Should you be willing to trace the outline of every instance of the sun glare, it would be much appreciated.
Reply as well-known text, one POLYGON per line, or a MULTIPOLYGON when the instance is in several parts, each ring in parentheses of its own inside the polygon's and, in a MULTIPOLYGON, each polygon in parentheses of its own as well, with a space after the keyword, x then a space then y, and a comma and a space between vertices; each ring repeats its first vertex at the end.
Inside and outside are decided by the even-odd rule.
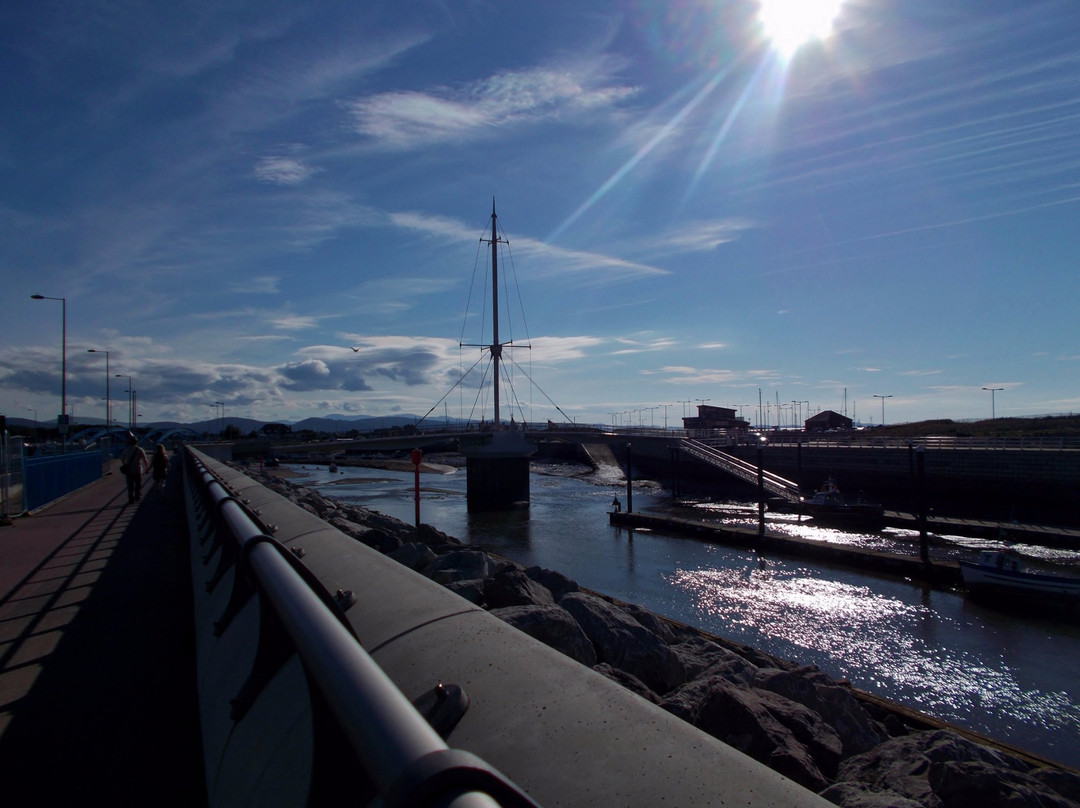
POLYGON ((775 49, 785 56, 789 56, 801 46, 812 40, 824 40, 830 36, 844 0, 759 0, 759 18, 765 34, 775 49))

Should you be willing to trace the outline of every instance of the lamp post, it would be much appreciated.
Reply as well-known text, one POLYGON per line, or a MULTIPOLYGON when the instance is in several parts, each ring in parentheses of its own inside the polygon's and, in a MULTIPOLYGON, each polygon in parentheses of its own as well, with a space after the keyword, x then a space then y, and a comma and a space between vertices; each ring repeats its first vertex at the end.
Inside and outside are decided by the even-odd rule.
POLYGON ((62 406, 61 417, 58 423, 62 436, 65 453, 66 451, 67 418, 66 399, 66 298, 62 297, 51 297, 38 294, 35 294, 30 297, 35 300, 54 300, 62 302, 62 406))
POLYGON ((218 418, 218 409, 219 405, 221 409, 220 414, 220 430, 219 434, 223 435, 225 427, 224 425, 225 411, 225 402, 217 401, 207 405, 215 407, 215 418, 218 418))
POLYGON ((881 427, 885 426, 885 400, 893 397, 890 395, 879 395, 875 393, 873 398, 881 400, 881 427))
POLYGON ((111 408, 110 385, 109 360, 110 351, 99 349, 87 349, 87 352, 93 353, 96 352, 104 353, 106 358, 106 435, 111 428, 111 408))
POLYGON ((114 376, 118 378, 126 378, 128 381, 128 390, 127 388, 129 409, 128 418, 128 425, 129 429, 133 429, 132 398, 132 378, 130 375, 122 374, 115 374, 114 376))
POLYGON ((992 395, 992 420, 996 418, 996 410, 995 395, 997 391, 1003 391, 1005 388, 983 387, 982 390, 986 391, 990 391, 992 395))

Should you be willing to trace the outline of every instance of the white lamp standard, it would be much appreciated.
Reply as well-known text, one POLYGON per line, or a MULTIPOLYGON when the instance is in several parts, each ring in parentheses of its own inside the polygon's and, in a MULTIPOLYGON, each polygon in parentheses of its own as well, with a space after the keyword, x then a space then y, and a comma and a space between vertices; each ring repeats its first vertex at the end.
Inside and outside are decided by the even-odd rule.
POLYGON ((992 420, 996 418, 996 410, 995 395, 997 391, 1003 391, 1005 388, 983 387, 982 390, 986 391, 990 391, 992 395, 992 420))
POLYGON ((133 422, 132 395, 132 378, 130 375, 122 374, 114 374, 115 377, 120 378, 126 378, 128 381, 128 390, 127 388, 129 409, 128 418, 128 429, 134 429, 133 422))
POLYGON ((66 400, 66 298, 62 297, 51 297, 38 294, 35 294, 30 297, 35 300, 54 300, 62 302, 62 406, 61 417, 58 424, 62 435, 64 450, 66 452, 67 417, 66 400))
POLYGON ((874 397, 881 399, 882 409, 882 420, 881 425, 884 426, 885 424, 885 399, 887 398, 894 397, 891 395, 880 395, 874 394, 873 398, 874 397))
POLYGON ((86 351, 92 353, 97 352, 104 353, 106 358, 106 434, 111 428, 111 408, 110 385, 109 360, 110 350, 89 349, 86 351))

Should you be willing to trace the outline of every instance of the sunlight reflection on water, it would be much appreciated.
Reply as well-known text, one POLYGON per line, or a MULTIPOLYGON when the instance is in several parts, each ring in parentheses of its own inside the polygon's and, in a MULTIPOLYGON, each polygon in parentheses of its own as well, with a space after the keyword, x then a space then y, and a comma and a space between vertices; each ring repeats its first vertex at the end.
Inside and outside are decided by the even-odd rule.
POLYGON ((912 695, 930 713, 956 721, 979 711, 1001 713, 1029 726, 1065 732, 1075 738, 1080 730, 1080 708, 1065 691, 1043 691, 1022 687, 1002 655, 993 660, 965 651, 964 625, 924 604, 907 603, 861 585, 823 578, 808 568, 767 565, 762 567, 752 562, 744 568, 677 570, 669 577, 672 584, 691 595, 701 613, 795 648, 794 657, 824 655, 841 660, 848 675, 875 689, 912 695))

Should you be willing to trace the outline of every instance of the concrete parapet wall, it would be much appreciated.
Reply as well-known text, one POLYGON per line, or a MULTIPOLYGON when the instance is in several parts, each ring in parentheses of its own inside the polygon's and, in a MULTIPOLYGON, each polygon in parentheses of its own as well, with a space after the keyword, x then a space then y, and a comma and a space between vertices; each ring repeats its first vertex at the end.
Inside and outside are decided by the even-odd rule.
MULTIPOLYGON (((1080 499, 1080 451, 1072 449, 927 448, 924 453, 926 503, 938 512, 1043 523, 1080 524, 1080 514, 1073 504, 1080 499)), ((766 470, 797 482, 806 493, 816 489, 831 476, 844 492, 863 493, 896 510, 913 510, 919 491, 914 447, 848 446, 798 446, 787 444, 765 446, 761 455, 766 470)), ((636 475, 687 481, 718 481, 722 485, 733 479, 675 449, 679 441, 662 438, 634 438, 632 442, 636 475), (679 457, 677 470, 672 457, 679 457)), ((757 448, 737 445, 723 450, 750 463, 757 463, 757 448)), ((626 460, 625 438, 608 441, 620 461, 626 460)))
MULTIPOLYGON (((329 592, 352 591, 358 599, 345 614, 363 646, 409 700, 431 691, 437 682, 460 685, 471 700, 471 706, 446 741, 453 747, 474 753, 505 774, 542 806, 626 806, 687 805, 826 806, 830 803, 567 657, 538 642, 439 585, 346 536, 323 521, 233 469, 202 458, 265 523, 277 526, 273 537, 286 547, 303 548, 303 563, 329 592)), ((315 744, 306 683, 295 657, 285 664, 256 698, 249 713, 237 723, 230 718, 229 702, 240 689, 256 657, 260 626, 257 598, 251 598, 218 637, 213 626, 224 615, 236 572, 232 566, 209 591, 222 551, 210 551, 211 520, 198 507, 189 491, 200 700, 210 805, 306 805, 315 744)))

